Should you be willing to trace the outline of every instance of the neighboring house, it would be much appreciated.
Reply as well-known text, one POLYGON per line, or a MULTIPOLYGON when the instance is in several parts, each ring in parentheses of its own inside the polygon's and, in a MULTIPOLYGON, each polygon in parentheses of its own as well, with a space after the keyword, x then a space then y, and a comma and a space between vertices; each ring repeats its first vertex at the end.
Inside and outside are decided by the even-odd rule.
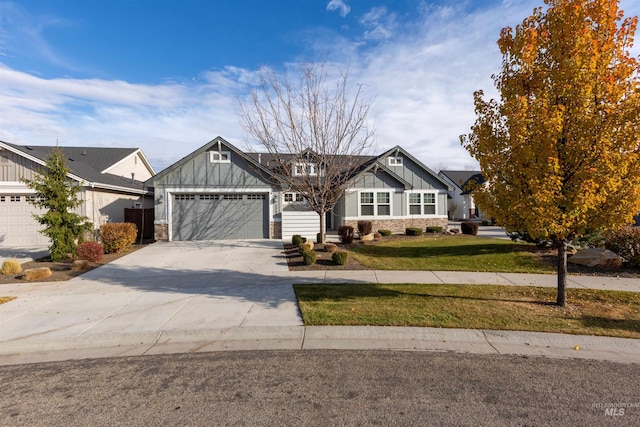
POLYGON ((475 219, 481 216, 475 204, 471 191, 475 185, 483 183, 484 181, 481 171, 464 171, 444 170, 439 172, 439 176, 443 178, 453 189, 449 194, 450 198, 449 205, 451 219, 475 219))
MULTIPOLYGON (((153 187, 155 196, 155 240, 188 240, 266 238, 289 238, 295 233, 315 240, 319 227, 318 214, 310 211, 301 195, 276 184, 271 170, 275 165, 268 154, 260 153, 245 153, 220 137, 218 137, 159 173, 145 183, 146 187, 153 187)), ((357 157, 362 163, 342 198, 326 219, 329 230, 345 224, 356 226, 358 220, 372 220, 374 230, 387 229, 403 233, 406 227, 447 226, 447 183, 401 147, 396 147, 378 156, 357 157)), ((316 165, 305 165, 312 168, 316 165)))
MULTIPOLYGON (((153 196, 143 185, 144 181, 153 176, 155 172, 140 149, 131 148, 61 147, 65 156, 67 165, 70 171, 68 177, 82 186, 79 196, 82 203, 76 212, 88 218, 95 228, 106 222, 122 222, 124 218, 124 209, 140 207, 153 208, 153 196)), ((43 213, 26 201, 36 195, 20 179, 32 179, 34 170, 46 171, 45 163, 55 146, 16 145, 0 141, 0 246, 48 245, 50 240, 39 232, 42 227, 33 217, 33 213, 43 213)))

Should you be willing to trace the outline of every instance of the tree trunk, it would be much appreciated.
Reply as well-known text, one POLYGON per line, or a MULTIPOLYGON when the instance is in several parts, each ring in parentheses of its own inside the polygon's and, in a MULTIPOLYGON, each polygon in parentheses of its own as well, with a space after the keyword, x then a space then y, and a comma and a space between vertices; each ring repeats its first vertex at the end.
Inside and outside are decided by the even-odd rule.
POLYGON ((316 243, 324 243, 325 239, 326 228, 325 223, 325 218, 326 212, 321 212, 323 213, 319 213, 320 219, 320 238, 318 242, 316 243))
POLYGON ((564 239, 560 240, 557 240, 556 245, 558 250, 557 279, 557 305, 564 307, 566 306, 567 296, 566 286, 567 274, 567 241, 564 239))

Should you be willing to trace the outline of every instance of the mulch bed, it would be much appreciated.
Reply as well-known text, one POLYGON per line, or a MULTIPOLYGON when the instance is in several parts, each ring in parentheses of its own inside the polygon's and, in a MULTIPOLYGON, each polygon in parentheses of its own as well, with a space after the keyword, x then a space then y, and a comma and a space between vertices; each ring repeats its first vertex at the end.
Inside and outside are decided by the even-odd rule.
MULTIPOLYGON (((333 253, 325 252, 323 244, 315 244, 314 249, 317 255, 317 259, 315 264, 309 265, 304 265, 302 256, 299 251, 298 247, 291 244, 284 244, 284 250, 286 255, 288 266, 290 271, 298 271, 331 270, 370 270, 370 268, 362 265, 356 261, 350 255, 346 265, 335 265, 331 258, 333 253)), ((347 248, 352 245, 345 245, 337 243, 338 250, 348 249, 347 248)))
MULTIPOLYGON (((71 267, 73 260, 68 260, 60 262, 53 262, 47 257, 21 264, 23 272, 27 269, 48 267, 53 274, 48 278, 31 281, 28 283, 37 282, 48 282, 65 281, 78 276, 91 270, 111 262, 134 251, 136 251, 146 246, 144 243, 143 245, 135 245, 129 248, 126 252, 110 254, 105 254, 103 260, 97 263, 89 262, 89 268, 82 271, 72 271, 71 267)), ((0 285, 4 284, 19 283, 27 283, 23 278, 23 273, 16 275, 0 275, 0 285)))

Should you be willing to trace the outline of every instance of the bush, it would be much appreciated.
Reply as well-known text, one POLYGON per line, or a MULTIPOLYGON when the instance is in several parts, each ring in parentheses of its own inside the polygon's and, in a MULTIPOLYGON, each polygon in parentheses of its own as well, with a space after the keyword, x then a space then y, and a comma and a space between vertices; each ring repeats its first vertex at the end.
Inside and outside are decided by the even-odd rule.
POLYGON ((87 270, 90 268, 90 264, 89 260, 85 259, 77 259, 79 260, 74 260, 71 267, 71 271, 82 271, 87 270))
POLYGON ((100 229, 100 234, 101 240, 104 246, 104 253, 119 253, 125 250, 129 246, 133 245, 135 242, 137 234, 137 228, 135 224, 131 223, 109 223, 101 225, 100 229))
POLYGON ((99 242, 85 242, 78 245, 77 254, 78 252, 78 258, 81 259, 87 260, 91 262, 99 262, 103 259, 104 251, 104 246, 99 242))
POLYGON ((405 231, 406 235, 411 236, 421 236, 423 233, 421 228, 413 227, 407 227, 405 231))
POLYGON ((296 246, 303 242, 302 236, 300 235, 293 235, 292 238, 292 244, 296 246))
POLYGON ((357 222, 357 224, 358 232, 361 237, 365 235, 371 234, 373 225, 372 221, 365 220, 361 220, 357 222))
POLYGON ((393 231, 385 229, 380 229, 382 230, 378 230, 378 233, 383 236, 391 236, 393 231))
POLYGON ((21 265, 18 260, 14 259, 8 259, 3 262, 1 268, 0 273, 4 275, 13 275, 21 273, 22 269, 21 265))
POLYGON ((382 235, 379 233, 374 233, 374 240, 376 241, 380 241, 382 239, 382 235))
POLYGON ((537 247, 542 248, 551 247, 553 243, 549 240, 539 238, 535 238, 531 237, 527 231, 522 232, 516 231, 511 232, 507 231, 506 233, 511 240, 515 242, 519 240, 522 241, 535 244, 537 247))
POLYGON ((604 236, 605 242, 604 246, 607 249, 626 259, 629 266, 636 267, 640 267, 640 228, 629 225, 625 225, 619 229, 605 232, 604 236))
POLYGON ((341 243, 345 244, 349 244, 353 242, 354 236, 354 228, 348 225, 338 226, 338 232, 340 239, 341 243))
POLYGON ((47 278, 51 276, 52 274, 51 270, 47 267, 37 268, 29 269, 25 270, 23 276, 24 280, 29 281, 39 280, 47 278))
POLYGON ((312 251, 304 251, 302 255, 303 259, 303 263, 306 265, 311 265, 315 263, 317 258, 317 256, 316 252, 312 251))
POLYGON ((479 226, 477 222, 469 221, 463 221, 461 224, 461 230, 462 234, 471 235, 475 236, 477 234, 479 226))
POLYGON ((337 265, 344 265, 347 263, 348 259, 348 253, 344 251, 337 251, 332 254, 332 261, 337 265))
POLYGON ((332 253, 336 251, 337 250, 337 246, 336 245, 331 243, 326 243, 328 244, 324 244, 324 251, 327 252, 332 253))
POLYGON ((443 231, 443 227, 439 226, 430 226, 426 227, 426 233, 441 234, 443 231))

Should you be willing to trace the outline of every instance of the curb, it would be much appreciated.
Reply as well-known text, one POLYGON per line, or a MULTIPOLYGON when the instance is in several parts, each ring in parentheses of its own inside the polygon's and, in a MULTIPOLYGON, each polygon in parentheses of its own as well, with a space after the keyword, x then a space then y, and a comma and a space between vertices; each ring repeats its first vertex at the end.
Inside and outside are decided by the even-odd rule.
POLYGON ((0 343, 0 365, 7 365, 98 358, 226 351, 290 350, 363 350, 412 351, 538 356, 567 359, 571 358, 588 359, 629 364, 640 364, 640 340, 620 338, 533 332, 400 327, 289 326, 281 327, 239 327, 223 329, 153 331, 129 334, 89 335, 46 340, 20 339, 0 343))

